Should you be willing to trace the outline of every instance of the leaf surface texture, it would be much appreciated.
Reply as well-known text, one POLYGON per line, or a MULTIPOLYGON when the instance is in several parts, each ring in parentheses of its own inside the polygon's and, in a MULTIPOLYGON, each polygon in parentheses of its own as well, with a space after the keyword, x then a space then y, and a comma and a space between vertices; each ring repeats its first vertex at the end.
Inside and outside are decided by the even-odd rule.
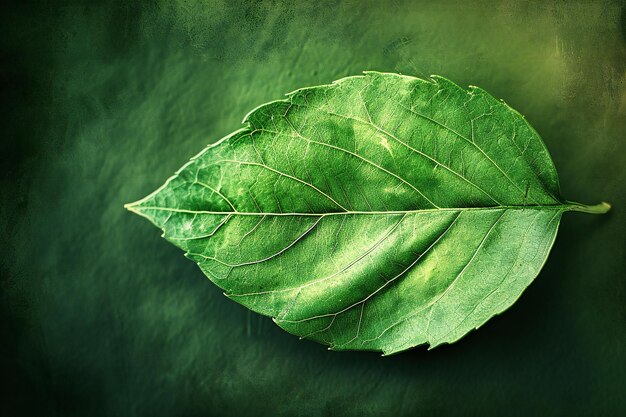
POLYGON ((519 113, 479 88, 464 89, 444 78, 435 76, 428 80, 388 73, 367 72, 363 75, 341 79, 333 84, 301 89, 287 95, 286 99, 264 104, 245 116, 244 127, 197 155, 154 193, 128 207, 162 228, 165 238, 183 250, 228 297, 256 312, 267 315, 288 332, 329 345, 334 350, 373 350, 391 354, 422 344, 451 343, 512 305, 541 270, 556 235, 562 212, 572 207, 560 198, 557 173, 542 140, 519 113))

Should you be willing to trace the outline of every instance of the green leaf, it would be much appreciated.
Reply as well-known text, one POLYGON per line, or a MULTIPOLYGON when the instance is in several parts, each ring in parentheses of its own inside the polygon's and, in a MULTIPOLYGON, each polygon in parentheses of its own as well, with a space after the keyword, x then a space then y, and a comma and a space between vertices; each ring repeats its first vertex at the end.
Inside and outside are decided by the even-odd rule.
POLYGON ((557 172, 541 139, 519 113, 475 86, 466 90, 437 75, 428 80, 388 73, 367 72, 362 76, 347 77, 329 85, 300 89, 279 100, 258 107, 244 118, 244 127, 201 152, 151 195, 127 207, 161 228, 166 239, 183 250, 228 297, 258 313, 271 316, 278 325, 290 333, 329 345, 332 350, 373 350, 391 354, 425 343, 432 347, 453 342, 512 305, 540 271, 554 241, 563 211, 607 212, 609 205, 585 206, 560 198, 557 172))

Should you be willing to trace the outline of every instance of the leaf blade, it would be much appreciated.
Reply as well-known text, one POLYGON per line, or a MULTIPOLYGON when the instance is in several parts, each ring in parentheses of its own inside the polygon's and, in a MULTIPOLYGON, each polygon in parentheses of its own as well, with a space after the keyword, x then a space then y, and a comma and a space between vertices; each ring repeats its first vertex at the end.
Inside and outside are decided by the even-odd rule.
POLYGON ((226 295, 254 311, 273 317, 278 325, 289 332, 342 349, 380 350, 389 355, 426 342, 432 347, 452 342, 510 306, 538 273, 552 246, 562 212, 572 207, 560 199, 557 173, 542 141, 521 115, 476 87, 466 90, 439 76, 430 81, 393 74, 368 72, 364 75, 342 79, 330 85, 301 89, 280 100, 262 105, 245 116, 243 128, 197 155, 153 194, 128 207, 163 229, 164 237, 183 250, 226 295), (489 273, 478 274, 476 265, 489 273))

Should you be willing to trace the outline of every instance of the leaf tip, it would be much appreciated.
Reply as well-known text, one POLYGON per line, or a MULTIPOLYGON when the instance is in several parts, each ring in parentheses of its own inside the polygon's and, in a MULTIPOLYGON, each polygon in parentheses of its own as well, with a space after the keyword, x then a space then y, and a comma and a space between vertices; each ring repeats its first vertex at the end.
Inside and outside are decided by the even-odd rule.
POLYGON ((130 203, 124 204, 125 209, 146 219, 155 225, 163 230, 162 238, 166 234, 162 224, 158 222, 154 214, 148 209, 152 208, 145 205, 145 199, 143 199, 138 201, 130 203))
POLYGON ((151 221, 153 221, 153 219, 148 216, 145 211, 142 210, 142 206, 141 204, 143 200, 140 200, 135 202, 124 204, 124 208, 129 211, 140 216, 145 218, 151 221))
POLYGON ((123 205, 123 208, 134 213, 139 214, 140 214, 139 211, 138 205, 139 206, 138 202, 134 202, 130 203, 127 203, 123 205))

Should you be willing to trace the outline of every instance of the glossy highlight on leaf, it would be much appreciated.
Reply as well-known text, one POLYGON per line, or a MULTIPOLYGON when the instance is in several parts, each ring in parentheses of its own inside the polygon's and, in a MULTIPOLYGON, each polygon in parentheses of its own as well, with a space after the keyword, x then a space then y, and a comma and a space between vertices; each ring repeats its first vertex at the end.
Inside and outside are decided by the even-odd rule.
POLYGON ((276 324, 293 334, 325 344, 334 350, 375 350, 391 355, 418 345, 452 343, 512 305, 541 270, 554 241, 562 213, 570 210, 594 213, 607 212, 609 205, 586 206, 561 199, 557 174, 545 145, 523 116, 478 87, 463 88, 437 75, 428 80, 391 73, 368 72, 331 83, 288 93, 287 98, 262 105, 245 116, 244 127, 201 152, 151 195, 126 207, 160 227, 166 239, 183 250, 228 297, 254 311, 272 317, 276 324))

